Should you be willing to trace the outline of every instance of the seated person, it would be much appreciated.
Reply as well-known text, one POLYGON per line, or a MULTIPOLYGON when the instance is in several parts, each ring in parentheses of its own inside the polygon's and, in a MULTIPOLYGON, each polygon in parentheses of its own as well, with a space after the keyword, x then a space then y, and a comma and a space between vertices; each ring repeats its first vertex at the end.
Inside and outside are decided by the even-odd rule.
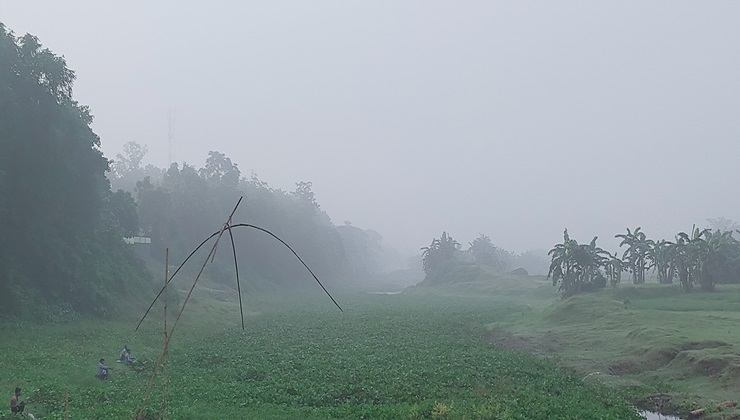
POLYGON ((106 380, 108 375, 108 370, 109 368, 103 363, 105 362, 104 358, 101 358, 99 362, 96 378, 103 380, 106 380))
POLYGON ((11 399, 10 404, 10 408, 12 413, 22 413, 25 409, 25 401, 18 402, 18 400, 21 394, 21 388, 17 387, 15 389, 15 393, 11 399))
POLYGON ((121 353, 119 359, 120 361, 127 365, 131 365, 133 362, 133 358, 131 355, 130 349, 125 344, 124 348, 121 353))

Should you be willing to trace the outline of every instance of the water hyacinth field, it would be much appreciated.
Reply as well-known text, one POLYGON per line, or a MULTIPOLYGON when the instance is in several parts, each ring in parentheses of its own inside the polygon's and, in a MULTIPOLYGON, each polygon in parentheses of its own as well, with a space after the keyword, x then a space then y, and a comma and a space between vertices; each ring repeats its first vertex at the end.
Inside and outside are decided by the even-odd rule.
MULTIPOLYGON (((167 416, 174 419, 248 418, 257 419, 325 419, 329 418, 444 419, 620 419, 639 418, 616 391, 582 382, 580 378, 559 372, 544 358, 495 346, 484 325, 512 316, 522 308, 513 303, 492 303, 489 298, 359 294, 341 297, 346 311, 340 312, 322 300, 278 308, 271 304, 250 304, 245 332, 238 325, 238 312, 229 304, 196 303, 181 323, 171 345, 168 369, 167 416)), ((81 321, 47 326, 3 326, 4 363, 0 367, 0 382, 7 391, 21 385, 30 411, 40 418, 65 419, 65 395, 67 391, 70 419, 134 418, 142 403, 153 366, 161 351, 162 333, 160 320, 148 320, 141 331, 133 333, 134 322, 81 321), (129 369, 114 361, 124 343, 130 346, 138 361, 129 369), (97 359, 102 356, 113 366, 107 383, 94 378, 97 359)), ((160 418, 162 411, 162 383, 158 377, 145 411, 146 418, 160 418)))

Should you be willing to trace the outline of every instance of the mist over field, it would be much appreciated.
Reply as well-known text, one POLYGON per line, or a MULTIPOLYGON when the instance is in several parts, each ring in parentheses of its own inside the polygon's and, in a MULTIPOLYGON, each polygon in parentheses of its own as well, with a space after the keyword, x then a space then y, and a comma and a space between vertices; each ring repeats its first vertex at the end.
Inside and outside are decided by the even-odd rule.
POLYGON ((244 177, 253 172, 272 186, 292 191, 296 182, 311 181, 318 203, 336 225, 345 222, 380 233, 386 242, 409 257, 445 230, 465 245, 483 232, 497 245, 513 252, 552 247, 566 228, 582 242, 598 234, 604 247, 616 250, 615 234, 640 225, 650 236, 672 239, 676 233, 720 216, 739 220, 740 195, 733 193, 740 169, 731 159, 739 153, 740 73, 738 6, 736 2, 691 3, 473 2, 462 5, 441 2, 299 3, 206 4, 202 2, 120 3, 37 2, 38 8, 23 2, 1 1, 2 21, 17 34, 32 33, 63 56, 78 75, 74 96, 94 111, 93 130, 103 138, 101 149, 113 160, 131 140, 149 147, 145 162, 165 169, 171 160, 202 166, 210 150, 220 151, 237 163, 244 177), (174 150, 168 149, 168 112, 175 110, 174 150))
POLYGON ((373 2, 78 2, 0 0, 0 355, 0 391, 10 397, 10 412, 31 418, 242 419, 614 419, 740 418, 740 196, 737 191, 740 149, 740 3, 475 1, 458 4, 437 1, 373 2))

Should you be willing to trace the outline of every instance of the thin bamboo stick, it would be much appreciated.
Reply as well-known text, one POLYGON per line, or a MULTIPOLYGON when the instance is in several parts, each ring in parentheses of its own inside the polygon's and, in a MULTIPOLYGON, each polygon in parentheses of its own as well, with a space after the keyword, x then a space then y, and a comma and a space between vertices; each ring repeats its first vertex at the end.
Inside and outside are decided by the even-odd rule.
POLYGON ((163 420, 166 420, 167 414, 167 356, 168 352, 166 347, 167 343, 167 284, 169 276, 168 275, 168 265, 169 256, 167 247, 166 252, 166 260, 165 269, 164 286, 165 290, 164 301, 164 312, 163 335, 164 339, 163 344, 163 350, 165 353, 165 358, 163 366, 163 403, 162 416, 163 420))
POLYGON ((226 222, 221 228, 211 249, 201 267, 186 297, 170 330, 168 335, 165 340, 163 352, 155 366, 145 397, 139 412, 136 418, 139 419, 143 418, 143 413, 152 391, 152 388, 159 366, 165 362, 169 344, 172 338, 186 306, 206 266, 214 255, 220 239, 225 231, 230 228, 232 218, 242 200, 241 196, 236 205, 229 216, 226 222))

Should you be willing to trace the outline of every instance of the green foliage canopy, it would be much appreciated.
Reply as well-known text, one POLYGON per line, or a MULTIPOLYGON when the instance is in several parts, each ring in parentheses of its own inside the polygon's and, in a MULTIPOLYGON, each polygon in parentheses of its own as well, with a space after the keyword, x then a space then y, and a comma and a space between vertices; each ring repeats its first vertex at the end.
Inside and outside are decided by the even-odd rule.
POLYGON ((125 205, 125 197, 111 193, 105 174, 109 163, 99 150, 100 140, 90 127, 93 118, 89 109, 73 100, 72 91, 75 75, 63 58, 44 48, 36 37, 28 35, 18 38, 0 23, 0 153, 0 295, 2 315, 16 315, 25 310, 38 313, 41 305, 63 306, 79 312, 108 313, 115 297, 129 289, 130 281, 139 282, 148 276, 122 241, 121 225, 134 228, 132 220, 121 223, 116 217, 122 215, 120 205, 125 205))
POLYGON ((434 238, 429 246, 421 248, 422 252, 422 260, 423 270, 427 275, 441 268, 445 263, 454 259, 455 257, 455 253, 460 250, 460 244, 444 231, 440 238, 434 238))

